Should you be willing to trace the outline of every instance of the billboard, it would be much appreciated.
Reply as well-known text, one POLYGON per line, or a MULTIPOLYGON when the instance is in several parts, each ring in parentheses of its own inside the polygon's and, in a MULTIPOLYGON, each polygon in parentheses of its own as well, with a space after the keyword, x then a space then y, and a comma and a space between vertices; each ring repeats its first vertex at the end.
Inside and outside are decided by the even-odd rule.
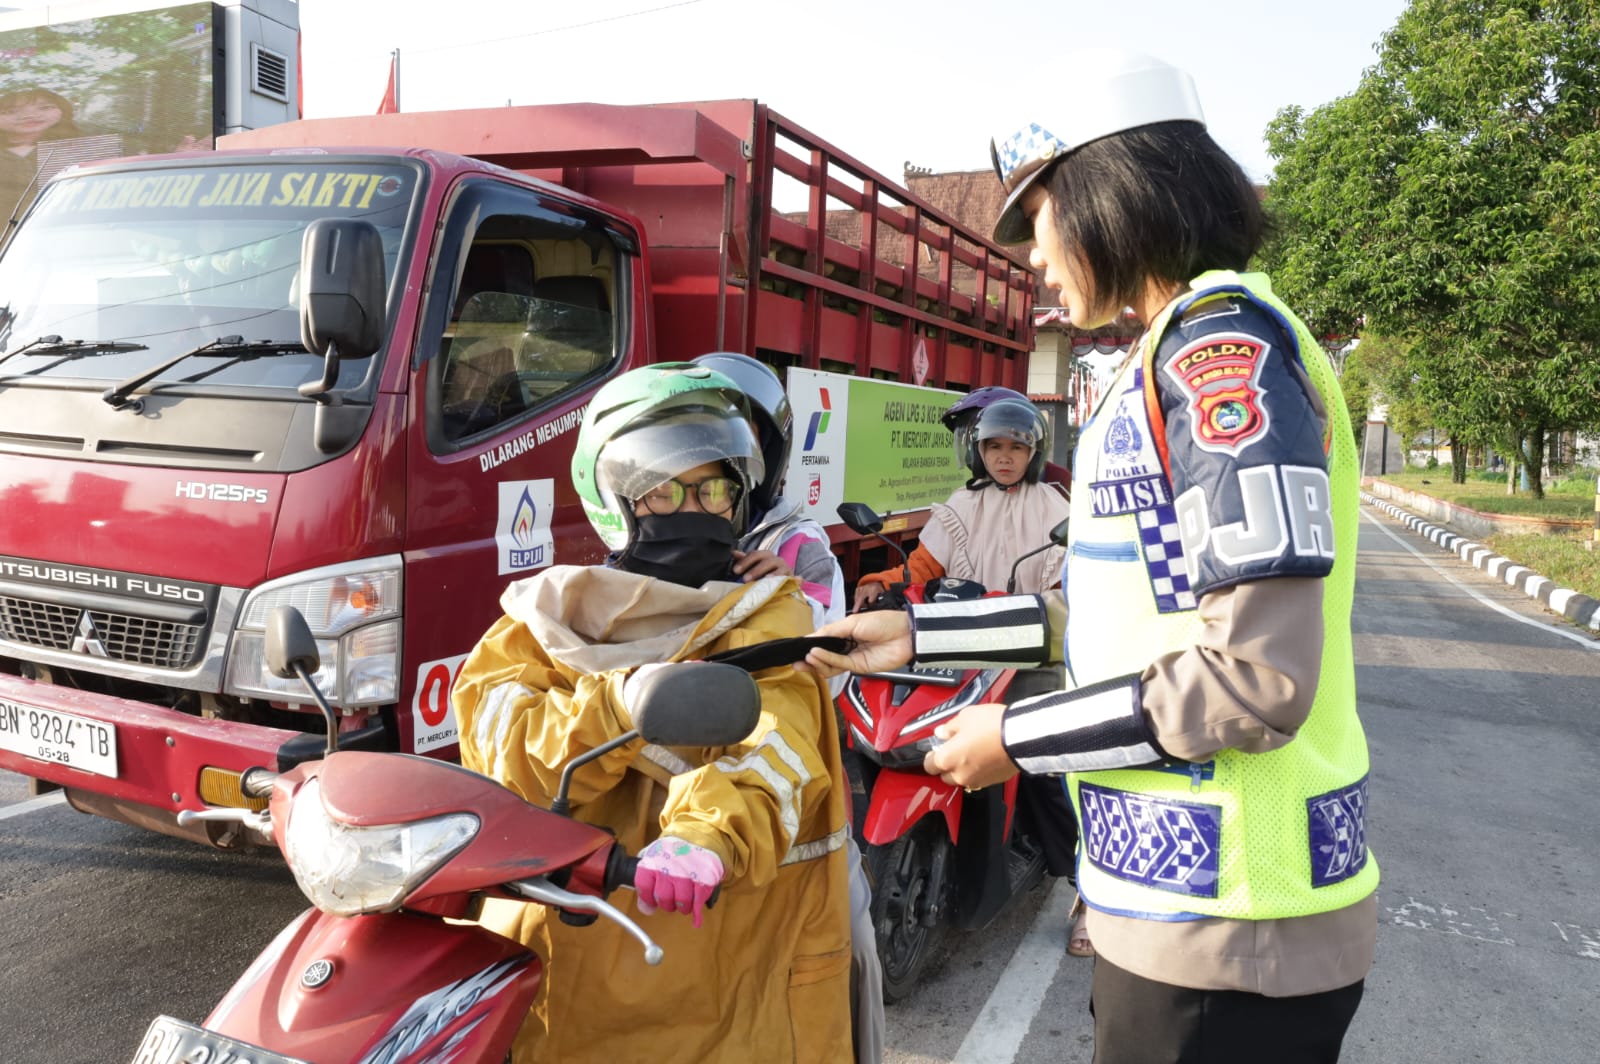
POLYGON ((16 222, 48 178, 74 163, 117 156, 211 147, 220 121, 214 64, 222 44, 218 7, 208 0, 89 18, 59 14, 72 8, 53 5, 49 24, 6 29, 9 18, 0 22, 0 218, 16 222))
POLYGON ((940 415, 963 393, 791 367, 787 371, 787 389, 793 414, 796 445, 791 452, 784 495, 801 503, 805 514, 825 525, 838 523, 837 508, 841 502, 865 502, 882 516, 925 508, 933 502, 944 502, 971 475, 955 455, 953 434, 940 423, 940 415))

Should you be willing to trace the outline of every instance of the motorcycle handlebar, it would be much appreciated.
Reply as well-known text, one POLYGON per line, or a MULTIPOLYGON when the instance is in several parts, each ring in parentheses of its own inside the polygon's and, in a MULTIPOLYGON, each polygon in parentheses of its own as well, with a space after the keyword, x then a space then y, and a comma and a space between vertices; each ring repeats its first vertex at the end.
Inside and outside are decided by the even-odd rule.
POLYGON ((242 775, 240 781, 241 792, 248 798, 270 798, 278 773, 263 767, 255 767, 246 770, 242 775))

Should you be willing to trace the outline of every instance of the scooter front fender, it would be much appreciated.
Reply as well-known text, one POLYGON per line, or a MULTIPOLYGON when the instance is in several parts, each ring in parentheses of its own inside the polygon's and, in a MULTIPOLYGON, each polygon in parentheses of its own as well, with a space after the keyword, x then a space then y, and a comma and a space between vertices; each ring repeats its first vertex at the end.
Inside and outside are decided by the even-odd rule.
POLYGON ((299 916, 267 947, 207 1018, 206 1028, 287 1056, 330 1064, 392 1064, 433 1059, 502 1062, 539 989, 543 965, 531 951, 482 927, 404 912, 338 918, 313 909, 299 916))
POLYGON ((869 803, 863 827, 863 838, 867 844, 886 845, 904 835, 925 815, 935 811, 943 816, 952 843, 958 843, 963 790, 921 771, 907 771, 884 768, 877 773, 872 785, 869 803))

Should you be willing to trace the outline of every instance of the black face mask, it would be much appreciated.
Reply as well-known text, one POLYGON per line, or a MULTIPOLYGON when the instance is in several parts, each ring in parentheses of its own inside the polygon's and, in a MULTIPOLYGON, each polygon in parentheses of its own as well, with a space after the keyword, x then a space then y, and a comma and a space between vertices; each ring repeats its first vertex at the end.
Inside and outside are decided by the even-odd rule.
POLYGON ((693 511, 681 511, 668 515, 646 514, 635 518, 637 531, 632 541, 617 559, 617 566, 623 570, 696 588, 711 580, 735 580, 732 570, 734 549, 737 542, 732 524, 727 518, 693 511))

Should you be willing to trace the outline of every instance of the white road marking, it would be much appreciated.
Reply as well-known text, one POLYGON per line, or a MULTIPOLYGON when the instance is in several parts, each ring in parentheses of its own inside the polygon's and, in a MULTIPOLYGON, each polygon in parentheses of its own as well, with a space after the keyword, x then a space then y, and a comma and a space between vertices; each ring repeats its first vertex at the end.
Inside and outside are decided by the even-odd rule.
POLYGON ((995 985, 979 1015, 952 1059, 952 1064, 1005 1064, 1014 1060, 1065 955, 1069 922, 1068 915, 1075 897, 1075 889, 1063 879, 1058 879, 995 985))
POLYGON ((1402 539, 1369 513, 1362 511, 1361 516, 1396 543, 1415 556, 1436 573, 1483 605, 1509 618, 1569 640, 1591 650, 1600 651, 1600 643, 1590 638, 1523 615, 1491 600, 1478 591, 1455 578, 1452 574, 1436 565, 1432 560, 1402 539))
POLYGON ((12 805, 0 808, 0 820, 3 820, 62 804, 65 800, 65 793, 61 791, 56 791, 35 798, 12 805))

